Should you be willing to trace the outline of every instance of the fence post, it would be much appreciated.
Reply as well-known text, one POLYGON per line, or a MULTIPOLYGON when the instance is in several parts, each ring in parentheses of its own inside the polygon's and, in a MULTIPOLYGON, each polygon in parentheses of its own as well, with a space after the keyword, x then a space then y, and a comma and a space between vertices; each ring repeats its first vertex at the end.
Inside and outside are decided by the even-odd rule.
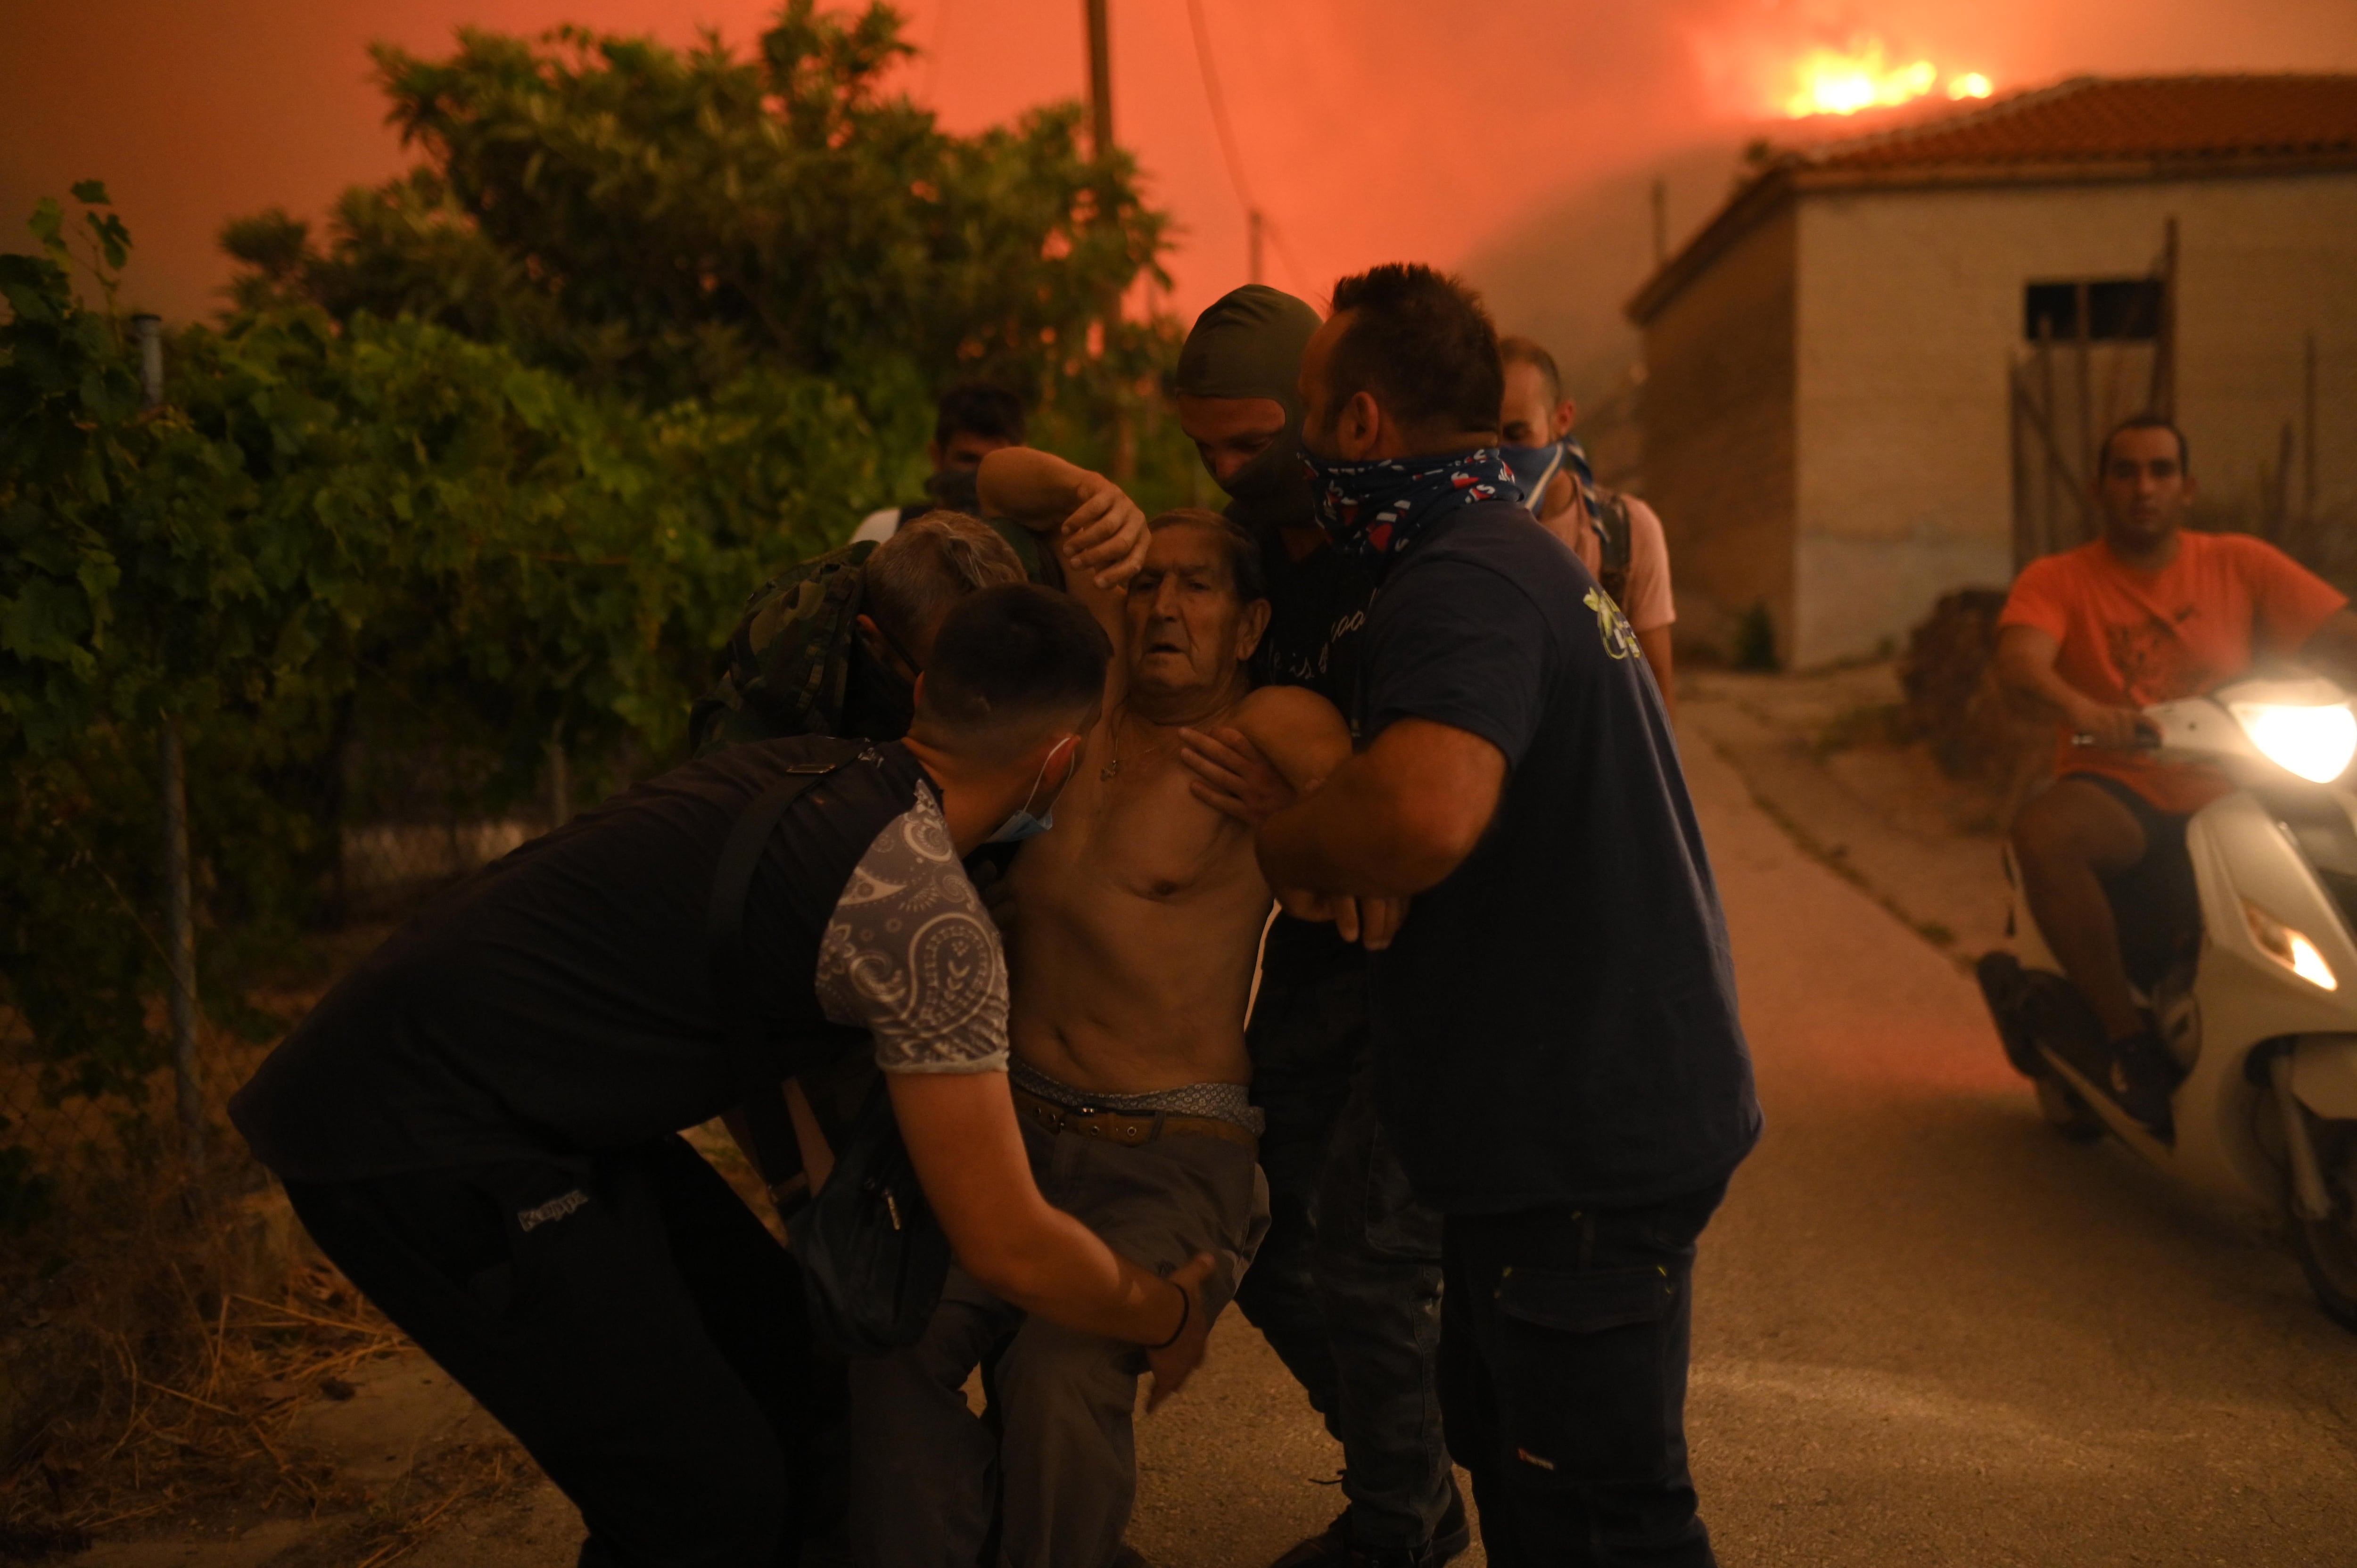
POLYGON ((561 717, 554 725, 545 746, 547 770, 548 811, 551 831, 564 827, 572 816, 572 790, 569 775, 569 760, 564 739, 564 725, 561 717))
POLYGON ((170 1006, 177 1107, 187 1162, 192 1175, 202 1171, 205 1155, 205 1111, 197 1064, 197 1004, 189 845, 186 803, 184 756, 177 721, 167 716, 162 719, 160 742, 166 877, 167 895, 167 952, 171 976, 170 1006))
MULTIPOLYGON (((201 1172, 205 1164, 205 1108, 197 1063, 197 1004, 190 854, 187 814, 184 753, 177 719, 159 713, 159 766, 167 899, 166 946, 171 985, 170 1005, 177 1109, 186 1161, 191 1176, 201 1172)), ((162 403, 164 365, 160 318, 149 313, 133 317, 140 355, 144 405, 151 410, 162 403)))

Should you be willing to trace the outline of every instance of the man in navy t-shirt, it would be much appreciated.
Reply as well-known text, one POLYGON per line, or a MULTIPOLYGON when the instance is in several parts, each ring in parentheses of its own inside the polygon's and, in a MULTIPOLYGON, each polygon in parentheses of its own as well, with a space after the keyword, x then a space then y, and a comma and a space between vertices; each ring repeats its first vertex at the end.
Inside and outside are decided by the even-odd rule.
POLYGON ((1575 555, 1534 523, 1495 446, 1502 374, 1495 334, 1477 297, 1427 267, 1390 265, 1342 281, 1303 366, 1304 436, 1325 527, 1378 577, 1361 668, 1361 751, 1314 793, 1268 819, 1257 844, 1269 880, 1373 949, 1373 1054, 1377 1106, 1418 1196, 1444 1211, 1443 1398, 1450 1450, 1471 1475, 1492 1563, 1711 1564, 1688 1471, 1683 1422, 1695 1241, 1760 1129, 1723 918, 1659 693, 1625 618, 1575 555))

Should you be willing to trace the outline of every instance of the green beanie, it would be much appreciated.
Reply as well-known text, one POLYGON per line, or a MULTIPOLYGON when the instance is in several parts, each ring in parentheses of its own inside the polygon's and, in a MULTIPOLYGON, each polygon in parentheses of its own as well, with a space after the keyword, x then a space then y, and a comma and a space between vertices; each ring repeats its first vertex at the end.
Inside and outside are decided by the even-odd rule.
POLYGON ((1307 498, 1307 483, 1297 454, 1302 416, 1297 381, 1306 347, 1322 323, 1318 312, 1306 302, 1275 288, 1256 284, 1242 286, 1222 296, 1199 317, 1181 349, 1174 385, 1178 394, 1226 399, 1270 399, 1283 408, 1286 427, 1276 441, 1233 477, 1225 489, 1238 502, 1281 504, 1307 498))

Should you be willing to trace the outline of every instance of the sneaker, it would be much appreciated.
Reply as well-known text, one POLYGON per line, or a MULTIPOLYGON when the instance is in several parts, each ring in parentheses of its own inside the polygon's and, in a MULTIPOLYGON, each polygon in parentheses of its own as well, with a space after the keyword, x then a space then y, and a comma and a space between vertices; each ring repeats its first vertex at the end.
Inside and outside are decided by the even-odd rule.
POLYGON ((1347 1506, 1322 1532, 1302 1541, 1275 1562, 1270 1568, 1439 1568, 1467 1551, 1472 1540, 1463 1498, 1452 1477, 1448 1504, 1431 1541, 1415 1548, 1374 1548, 1355 1541, 1347 1506))
POLYGON ((2178 1066, 2154 1030, 2148 1029, 2112 1043, 2113 1060, 2109 1084, 2115 1099, 2129 1113, 2164 1139, 2172 1135, 2171 1097, 2181 1078, 2178 1066))
POLYGON ((1301 1541, 1274 1562, 1270 1568, 1337 1568, 1347 1563, 1352 1542, 1347 1506, 1323 1531, 1301 1541))

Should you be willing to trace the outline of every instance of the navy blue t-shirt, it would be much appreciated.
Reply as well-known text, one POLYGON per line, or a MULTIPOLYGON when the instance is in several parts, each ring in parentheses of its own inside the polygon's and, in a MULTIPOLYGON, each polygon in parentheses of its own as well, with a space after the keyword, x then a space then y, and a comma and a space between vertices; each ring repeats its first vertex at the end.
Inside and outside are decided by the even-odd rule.
POLYGON ((1449 1213, 1501 1213, 1560 1206, 1635 1206, 1701 1188, 1725 1178, 1758 1139, 1760 1124, 1722 912, 1663 706, 1626 620, 1575 555, 1515 504, 1485 502, 1446 515, 1394 565, 1371 610, 1362 669, 1362 745, 1402 718, 1426 719, 1481 736, 1504 752, 1510 770, 1493 822, 1471 854, 1444 881, 1416 897, 1392 947, 1373 956, 1373 1044, 1376 1102, 1418 1197, 1449 1213))

